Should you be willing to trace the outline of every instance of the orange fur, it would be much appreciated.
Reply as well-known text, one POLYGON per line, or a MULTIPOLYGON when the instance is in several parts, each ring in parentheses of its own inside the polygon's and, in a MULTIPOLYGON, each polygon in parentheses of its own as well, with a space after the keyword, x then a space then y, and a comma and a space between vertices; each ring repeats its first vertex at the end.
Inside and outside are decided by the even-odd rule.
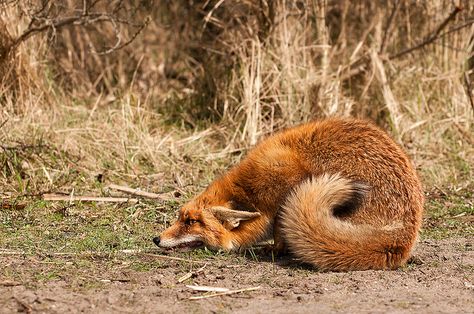
POLYGON ((251 245, 270 236, 272 229, 276 247, 282 249, 286 246, 300 259, 321 269, 331 270, 393 269, 405 263, 416 240, 421 223, 424 199, 420 182, 406 154, 385 133, 369 122, 352 119, 329 119, 301 125, 276 134, 264 140, 249 152, 248 156, 221 177, 212 182, 208 188, 182 208, 177 222, 162 233, 154 242, 160 245, 190 241, 194 244, 201 242, 209 247, 233 250, 251 245))

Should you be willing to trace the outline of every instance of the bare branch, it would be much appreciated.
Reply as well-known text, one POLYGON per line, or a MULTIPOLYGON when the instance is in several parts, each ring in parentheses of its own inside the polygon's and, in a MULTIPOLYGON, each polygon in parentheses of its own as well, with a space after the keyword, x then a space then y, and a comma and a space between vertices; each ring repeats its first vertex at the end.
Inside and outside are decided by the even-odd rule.
MULTIPOLYGON (((418 49, 422 48, 427 45, 432 43, 436 40, 450 33, 457 31, 474 23, 474 19, 468 21, 462 24, 453 27, 447 31, 443 33, 441 33, 444 28, 448 25, 450 21, 454 19, 457 14, 462 10, 462 7, 456 6, 446 19, 437 27, 435 31, 428 35, 425 40, 420 43, 413 46, 402 51, 385 57, 386 59, 391 60, 399 58, 418 49)), ((367 58, 367 55, 365 55, 356 62, 352 63, 348 70, 348 73, 341 78, 344 82, 345 81, 353 77, 366 71, 370 58, 367 58)))
POLYGON ((17 46, 28 39, 35 34, 40 33, 47 30, 51 28, 55 28, 55 29, 63 27, 67 25, 72 25, 85 24, 84 17, 80 16, 76 16, 72 17, 64 18, 58 21, 54 22, 47 23, 41 26, 29 28, 16 39, 12 45, 13 48, 17 46))
POLYGON ((424 40, 420 43, 414 46, 410 47, 395 54, 390 55, 388 58, 391 60, 396 59, 414 51, 423 47, 433 42, 437 39, 438 39, 441 32, 448 24, 451 20, 453 20, 456 16, 462 9, 463 8, 459 6, 455 6, 454 10, 450 13, 448 17, 438 26, 436 30, 432 33, 424 40))
POLYGON ((456 25, 450 28, 445 32, 439 35, 438 38, 441 38, 451 33, 458 31, 462 29, 471 26, 473 23, 474 25, 474 18, 469 18, 471 19, 467 19, 465 22, 458 25, 456 25))
POLYGON ((116 50, 118 50, 121 42, 121 38, 119 29, 118 29, 116 21, 112 18, 109 17, 108 20, 112 25, 112 26, 116 40, 114 45, 108 49, 104 51, 100 52, 96 51, 92 46, 92 45, 89 46, 92 51, 97 54, 102 55, 108 54, 116 50))
MULTIPOLYGON (((121 43, 121 39, 122 38, 118 37, 117 38, 116 44, 112 47, 104 51, 99 52, 95 51, 98 55, 104 55, 108 54, 117 50, 119 50, 127 46, 135 40, 135 39, 142 31, 144 29, 147 27, 151 20, 152 19, 148 16, 144 23, 140 25, 139 29, 130 37, 130 39, 122 44, 119 43, 121 43)), ((115 33, 118 35, 119 37, 119 33, 115 33)))
MULTIPOLYGON (((50 30, 55 34, 57 30, 70 25, 82 26, 106 22, 111 23, 114 32, 115 40, 113 45, 104 51, 96 51, 91 47, 94 52, 101 55, 107 54, 120 49, 128 45, 136 39, 136 38, 149 23, 152 19, 148 18, 142 23, 134 23, 119 16, 119 11, 124 9, 123 1, 118 1, 111 12, 92 12, 93 8, 102 0, 82 0, 82 8, 72 10, 72 16, 52 17, 51 9, 53 1, 45 0, 41 2, 41 6, 32 12, 25 12, 26 15, 30 16, 30 21, 25 31, 12 42, 8 49, 12 50, 25 41, 37 34, 50 30), (138 28, 126 42, 123 41, 119 24, 122 24, 138 28)), ((60 6, 55 3, 54 6, 60 6)))
POLYGON ((379 54, 382 54, 384 52, 385 48, 385 46, 389 31, 395 16, 398 11, 401 1, 399 0, 394 4, 394 5, 385 29, 382 41, 379 52, 379 54))

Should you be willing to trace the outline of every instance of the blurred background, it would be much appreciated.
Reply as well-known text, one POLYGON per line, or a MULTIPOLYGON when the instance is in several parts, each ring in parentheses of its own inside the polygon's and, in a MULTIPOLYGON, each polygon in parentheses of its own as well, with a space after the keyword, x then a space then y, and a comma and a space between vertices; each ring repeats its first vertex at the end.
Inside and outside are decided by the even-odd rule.
POLYGON ((432 194, 472 193, 474 157, 474 109, 473 98, 474 74, 474 11, 472 2, 440 0, 430 1, 401 0, 385 1, 313 0, 277 1, 191 1, 104 1, 100 0, 66 1, 7 1, 0 1, 0 192, 3 198, 29 198, 50 192, 107 194, 103 184, 114 182, 160 192, 178 189, 192 194, 201 189, 215 177, 241 158, 256 141, 278 130, 306 121, 332 116, 353 116, 371 119, 385 129, 408 151, 420 173, 427 191, 432 194))

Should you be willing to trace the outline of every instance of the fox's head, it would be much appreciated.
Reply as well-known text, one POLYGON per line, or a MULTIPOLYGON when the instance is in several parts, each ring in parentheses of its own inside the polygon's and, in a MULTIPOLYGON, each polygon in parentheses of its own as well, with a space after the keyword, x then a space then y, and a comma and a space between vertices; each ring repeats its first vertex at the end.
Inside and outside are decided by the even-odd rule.
POLYGON ((213 206, 198 204, 197 202, 191 201, 180 209, 177 221, 159 236, 154 238, 153 242, 160 247, 167 248, 193 249, 205 246, 212 249, 218 249, 231 250, 235 248, 233 230, 239 226, 241 222, 261 216, 256 212, 250 212, 234 210, 224 206, 213 206))

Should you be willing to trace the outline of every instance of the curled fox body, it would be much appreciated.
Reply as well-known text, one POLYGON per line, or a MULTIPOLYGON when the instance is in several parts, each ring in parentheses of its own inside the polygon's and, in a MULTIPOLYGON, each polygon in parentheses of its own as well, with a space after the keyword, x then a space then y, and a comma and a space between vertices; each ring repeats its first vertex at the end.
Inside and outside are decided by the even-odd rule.
POLYGON ((178 247, 195 248, 204 245, 213 249, 236 250, 273 236, 275 249, 280 251, 287 249, 302 261, 313 265, 322 270, 340 271, 374 269, 395 269, 406 262, 415 243, 421 223, 424 199, 420 182, 410 160, 398 145, 384 132, 369 122, 352 119, 330 119, 308 123, 280 132, 264 140, 248 153, 246 157, 222 176, 211 183, 207 189, 180 209, 178 221, 153 240, 158 246, 166 248, 178 247))

